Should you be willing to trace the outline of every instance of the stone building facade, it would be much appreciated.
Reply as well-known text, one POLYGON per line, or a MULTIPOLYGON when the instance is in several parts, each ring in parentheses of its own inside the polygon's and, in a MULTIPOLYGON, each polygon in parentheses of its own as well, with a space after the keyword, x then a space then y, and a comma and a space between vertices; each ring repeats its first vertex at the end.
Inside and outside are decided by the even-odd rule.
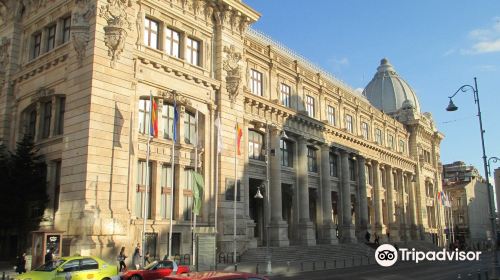
POLYGON ((446 222, 447 220, 447 228, 453 227, 453 233, 455 240, 472 248, 482 248, 492 240, 487 184, 477 169, 460 161, 443 165, 443 189, 448 195, 451 205, 451 210, 447 209, 446 222))
POLYGON ((40 228, 64 231, 63 254, 81 253, 114 256, 121 245, 130 248, 141 239, 146 178, 147 128, 150 93, 158 104, 159 136, 151 141, 149 211, 146 230, 149 249, 154 256, 166 255, 170 222, 169 201, 173 194, 173 252, 189 253, 191 249, 191 209, 193 193, 189 183, 191 171, 196 167, 206 181, 202 210, 197 222, 198 233, 216 233, 219 252, 231 252, 233 242, 233 206, 236 198, 236 236, 239 251, 266 244, 266 229, 272 246, 307 245, 358 242, 367 229, 392 242, 403 240, 426 240, 441 243, 443 239, 443 214, 436 201, 436 193, 441 190, 440 145, 443 135, 436 129, 430 113, 422 113, 415 93, 384 58, 373 80, 362 95, 285 47, 248 27, 261 16, 240 0, 44 0, 26 1, 0 0, 1 23, 0 28, 0 140, 11 149, 24 133, 32 135, 48 164, 48 183, 51 200, 40 228), (179 137, 172 155, 173 103, 178 105, 180 121, 176 124, 179 137), (235 128, 243 126, 242 153, 238 155, 235 175, 235 128), (197 158, 193 143, 196 126, 199 134, 197 158), (232 195, 236 175, 239 183, 237 198, 232 195), (254 197, 258 191, 269 197, 269 202, 254 197), (221 122, 220 138, 214 124, 219 115, 221 122), (217 150, 219 140, 224 145, 221 154, 217 150))

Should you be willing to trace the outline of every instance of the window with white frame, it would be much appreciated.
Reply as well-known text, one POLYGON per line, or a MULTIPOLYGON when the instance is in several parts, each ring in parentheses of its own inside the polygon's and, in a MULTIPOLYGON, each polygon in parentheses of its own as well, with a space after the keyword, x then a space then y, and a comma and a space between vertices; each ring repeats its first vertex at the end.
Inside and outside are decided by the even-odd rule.
POLYGON ((251 92, 256 95, 261 96, 262 96, 262 73, 254 69, 251 69, 251 78, 250 76, 251 82, 251 92))
POLYGON ((196 118, 194 113, 188 112, 186 111, 185 115, 184 116, 184 137, 185 143, 190 144, 195 144, 196 140, 196 118))
POLYGON ((195 65, 200 66, 200 42, 197 40, 188 37, 186 40, 186 49, 185 58, 188 63, 195 65))
POLYGON ((264 152, 263 148, 264 144, 264 138, 262 134, 256 131, 252 130, 248 130, 248 155, 250 159, 259 160, 264 160, 264 152))
POLYGON ((179 49, 180 41, 180 37, 179 32, 176 31, 167 27, 166 29, 165 27, 165 35, 166 39, 165 46, 165 50, 168 55, 178 58, 180 57, 180 47, 179 49))
POLYGON ((317 163, 317 150, 313 147, 309 147, 308 145, 307 150, 308 167, 308 171, 311 172, 318 172, 317 163))
POLYGON ((287 167, 293 167, 293 143, 290 141, 285 140, 280 138, 281 163, 281 165, 287 167))
POLYGON ((184 220, 189 220, 191 219, 193 203, 193 197, 192 188, 193 178, 192 180, 194 170, 190 167, 186 167, 185 169, 184 167, 184 188, 183 192, 184 198, 184 211, 183 209, 184 216, 184 220))
POLYGON ((315 114, 315 100, 313 96, 307 95, 306 98, 306 110, 309 117, 314 118, 315 114))
POLYGON ((170 212, 171 196, 173 195, 175 201, 175 192, 172 186, 172 181, 173 177, 171 165, 167 165, 163 164, 161 172, 161 188, 160 215, 162 219, 170 219, 170 212))
POLYGON ((392 134, 388 134, 387 137, 387 144, 389 149, 394 150, 394 136, 392 134))
POLYGON ((162 108, 162 117, 163 137, 165 139, 172 139, 173 137, 174 114, 174 109, 173 105, 169 104, 168 104, 164 102, 162 108))
POLYGON ((327 109, 327 113, 328 123, 335 126, 336 124, 335 109, 336 108, 332 106, 328 106, 327 109))
POLYGON ((368 140, 369 140, 369 127, 368 123, 364 122, 361 123, 361 127, 362 135, 363 139, 368 140))
POLYGON ((144 134, 148 134, 149 132, 150 112, 150 100, 140 99, 139 102, 139 108, 138 125, 139 133, 144 134))
POLYGON ((280 86, 281 96, 281 104, 287 107, 290 107, 291 87, 283 83, 282 82, 280 86))
POLYGON ((400 139, 399 144, 399 152, 404 153, 406 152, 406 142, 402 139, 400 139))
POLYGON ((144 30, 144 44, 149 47, 157 49, 159 49, 158 32, 159 24, 157 21, 150 19, 146 17, 145 19, 144 30))
POLYGON ((135 207, 135 215, 139 218, 144 218, 144 197, 146 193, 146 185, 149 177, 149 182, 148 193, 147 197, 148 201, 147 200, 146 204, 148 208, 147 211, 148 215, 147 218, 151 220, 151 215, 152 195, 151 197, 153 187, 152 184, 153 180, 152 179, 152 165, 150 161, 148 168, 146 168, 146 161, 140 160, 138 162, 137 184, 136 188, 135 207))
POLYGON ((381 129, 377 128, 375 130, 375 140, 377 144, 382 145, 383 143, 383 137, 381 129))
POLYGON ((56 44, 56 26, 55 24, 48 27, 47 28, 47 36, 46 47, 47 51, 53 50, 56 44))
POLYGON ((345 116, 345 126, 347 131, 351 133, 353 133, 353 117, 351 115, 347 114, 345 116))
POLYGON ((62 43, 64 43, 69 42, 70 38, 71 22, 71 16, 62 19, 62 43))

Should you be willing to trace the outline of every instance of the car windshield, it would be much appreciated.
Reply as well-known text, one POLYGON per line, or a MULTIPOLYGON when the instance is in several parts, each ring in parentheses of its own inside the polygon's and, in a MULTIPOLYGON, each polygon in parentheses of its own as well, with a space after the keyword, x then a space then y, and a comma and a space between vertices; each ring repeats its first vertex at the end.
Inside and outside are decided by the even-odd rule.
POLYGON ((51 261, 46 263, 39 267, 34 270, 37 271, 42 271, 49 272, 54 270, 58 267, 67 260, 61 259, 59 260, 51 261))
POLYGON ((156 261, 154 261, 152 262, 143 268, 146 270, 150 270, 154 268, 157 264, 158 262, 156 261))

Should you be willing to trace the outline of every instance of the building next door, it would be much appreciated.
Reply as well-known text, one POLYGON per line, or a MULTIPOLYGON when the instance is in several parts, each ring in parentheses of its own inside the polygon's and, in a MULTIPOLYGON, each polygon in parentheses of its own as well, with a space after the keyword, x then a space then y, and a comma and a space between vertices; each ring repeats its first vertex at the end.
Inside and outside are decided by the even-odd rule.
POLYGON ((255 223, 254 236, 257 240, 257 246, 265 246, 265 226, 264 205, 266 194, 266 190, 262 187, 264 181, 259 179, 249 178, 249 195, 248 193, 249 200, 249 213, 250 217, 255 223), (255 197, 259 190, 262 198, 255 197))

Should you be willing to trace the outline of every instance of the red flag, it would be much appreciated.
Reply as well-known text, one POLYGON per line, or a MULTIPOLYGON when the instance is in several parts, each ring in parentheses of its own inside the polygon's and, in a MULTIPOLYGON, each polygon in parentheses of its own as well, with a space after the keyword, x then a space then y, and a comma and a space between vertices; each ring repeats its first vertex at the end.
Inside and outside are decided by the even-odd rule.
POLYGON ((150 133, 150 136, 157 137, 158 135, 158 119, 157 115, 158 107, 156 102, 152 95, 150 95, 151 108, 150 112, 151 116, 150 133))
POLYGON ((241 139, 243 135, 242 129, 239 125, 238 123, 237 125, 237 129, 236 133, 237 139, 237 147, 238 155, 241 155, 241 139))

